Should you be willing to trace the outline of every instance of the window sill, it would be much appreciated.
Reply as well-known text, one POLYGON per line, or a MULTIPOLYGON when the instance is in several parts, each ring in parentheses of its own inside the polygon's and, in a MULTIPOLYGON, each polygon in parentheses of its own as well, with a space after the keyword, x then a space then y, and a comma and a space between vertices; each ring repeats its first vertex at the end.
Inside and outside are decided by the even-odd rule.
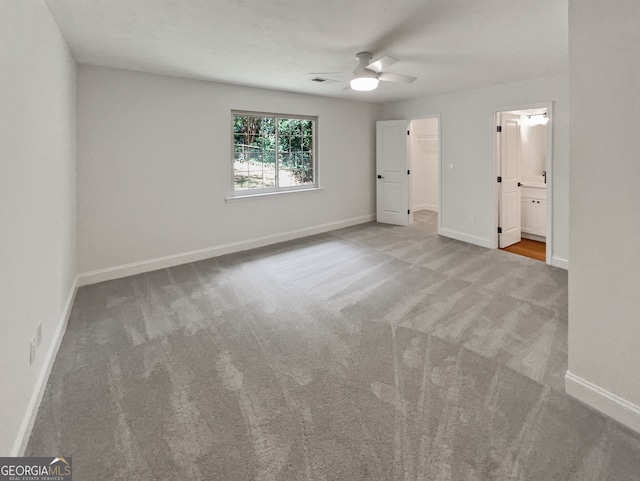
POLYGON ((324 190, 323 188, 319 187, 310 188, 302 189, 271 192, 251 194, 233 196, 225 198, 225 202, 232 202, 248 200, 268 197, 272 197, 285 195, 305 193, 310 192, 316 192, 324 190))

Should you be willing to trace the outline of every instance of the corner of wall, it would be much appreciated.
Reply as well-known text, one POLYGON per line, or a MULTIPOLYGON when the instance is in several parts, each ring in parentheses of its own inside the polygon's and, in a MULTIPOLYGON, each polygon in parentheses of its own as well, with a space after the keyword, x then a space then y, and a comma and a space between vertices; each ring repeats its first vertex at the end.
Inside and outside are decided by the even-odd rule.
POLYGON ((560 258, 562 257, 553 256, 551 261, 551 265, 555 267, 561 268, 567 270, 569 269, 569 263, 568 259, 560 258))
POLYGON ((45 360, 39 373, 16 438, 13 447, 9 456, 24 456, 29 439, 48 381, 56 356, 65 333, 67 325, 78 288, 78 278, 76 277, 72 285, 61 316, 55 330, 46 354, 45 360))

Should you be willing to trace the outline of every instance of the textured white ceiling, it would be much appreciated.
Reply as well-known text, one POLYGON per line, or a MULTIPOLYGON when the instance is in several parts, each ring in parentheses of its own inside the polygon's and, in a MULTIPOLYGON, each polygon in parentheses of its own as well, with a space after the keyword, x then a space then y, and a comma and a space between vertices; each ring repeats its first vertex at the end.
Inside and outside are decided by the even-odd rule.
POLYGON ((550 75, 567 69, 567 0, 46 0, 49 7, 78 62, 182 77, 381 102, 473 88, 550 75), (388 54, 401 60, 388 70, 419 77, 416 82, 408 85, 384 82, 373 92, 342 92, 349 76, 325 75, 343 82, 326 84, 312 82, 310 72, 350 71, 356 66, 355 54, 363 50, 374 52, 374 60, 388 54))

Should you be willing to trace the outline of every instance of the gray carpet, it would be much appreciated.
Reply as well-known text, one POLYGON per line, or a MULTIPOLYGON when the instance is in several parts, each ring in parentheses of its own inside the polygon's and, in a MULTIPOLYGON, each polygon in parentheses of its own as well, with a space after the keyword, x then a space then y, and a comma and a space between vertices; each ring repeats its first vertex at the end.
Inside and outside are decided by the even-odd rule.
POLYGON ((436 236, 436 214, 421 211, 410 228, 368 224, 288 243, 81 288, 30 439, 27 455, 73 455, 74 480, 209 480, 230 481, 341 480, 515 480, 636 481, 640 479, 640 437, 564 395, 563 380, 567 359, 567 272, 506 252, 488 250, 436 236))

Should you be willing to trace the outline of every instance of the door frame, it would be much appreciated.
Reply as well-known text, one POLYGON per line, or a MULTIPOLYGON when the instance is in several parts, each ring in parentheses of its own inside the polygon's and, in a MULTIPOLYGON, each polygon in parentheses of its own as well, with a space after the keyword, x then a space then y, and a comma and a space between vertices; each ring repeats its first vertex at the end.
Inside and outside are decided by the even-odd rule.
POLYGON ((494 227, 494 235, 493 244, 495 249, 499 248, 499 236, 498 232, 499 222, 500 190, 497 180, 500 171, 499 158, 499 152, 500 146, 498 134, 496 128, 499 124, 499 114, 503 112, 508 112, 532 109, 546 109, 547 115, 549 121, 546 126, 545 169, 547 173, 546 204, 546 264, 552 265, 553 257, 553 189, 554 175, 552 167, 553 163, 553 101, 542 102, 509 106, 494 110, 493 114, 492 133, 494 141, 494 193, 495 205, 494 216, 495 220, 494 227))
POLYGON ((443 210, 442 201, 443 196, 442 193, 442 146, 442 119, 441 113, 434 113, 430 114, 416 115, 405 117, 410 122, 414 120, 430 119, 435 118, 438 122, 438 162, 437 160, 438 168, 438 177, 437 181, 438 189, 438 204, 437 227, 437 232, 439 236, 442 229, 442 214, 443 210))

